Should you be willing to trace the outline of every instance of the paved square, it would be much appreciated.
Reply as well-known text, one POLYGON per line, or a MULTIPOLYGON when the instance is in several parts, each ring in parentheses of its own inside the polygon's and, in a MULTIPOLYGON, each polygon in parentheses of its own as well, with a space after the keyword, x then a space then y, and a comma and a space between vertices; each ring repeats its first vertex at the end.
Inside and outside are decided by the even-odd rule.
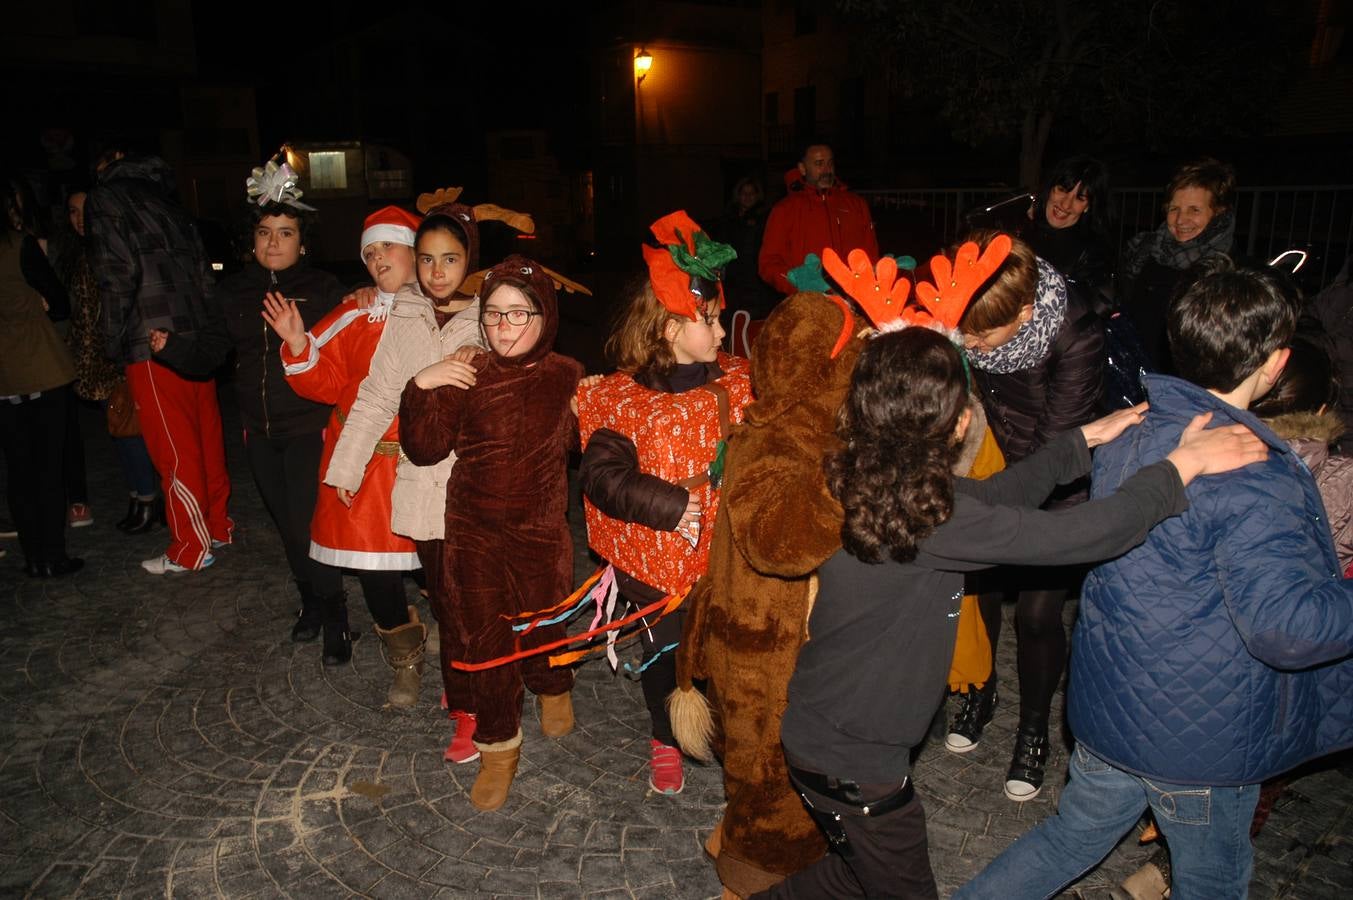
MULTIPOLYGON (((365 632, 348 666, 324 668, 317 643, 294 645, 287 639, 295 604, 279 542, 250 480, 229 398, 224 396, 237 540, 207 572, 158 578, 143 573, 138 562, 163 550, 164 532, 129 538, 112 529, 127 501, 97 414, 84 414, 95 525, 70 532, 70 553, 86 558, 86 568, 73 578, 45 582, 24 578, 17 542, 4 541, 0 588, 10 613, 0 643, 0 896, 255 897, 718 897, 720 888, 700 844, 720 815, 722 795, 718 770, 693 768, 679 797, 656 796, 647 786, 648 720, 638 685, 594 662, 581 669, 575 694, 578 730, 558 743, 541 736, 535 711, 528 704, 521 769, 506 807, 479 814, 466 799, 475 769, 442 762, 450 727, 439 707, 435 652, 429 654, 420 705, 409 713, 381 708, 389 676, 354 581, 348 585, 354 625, 365 632)), ((1066 748, 1054 752, 1050 788, 1034 801, 1015 805, 1000 793, 1018 706, 1013 674, 1003 682, 1000 709, 980 747, 961 757, 930 745, 915 768, 929 818, 932 862, 945 895, 1054 806, 1066 748)), ((1346 756, 1294 781, 1257 841, 1255 897, 1347 897, 1353 882, 1353 763, 1346 756)), ((1135 833, 1069 896, 1104 897, 1151 852, 1136 846, 1135 833)), ((589 573, 576 495, 571 514, 578 541, 577 575, 589 573)), ((999 656, 1001 673, 1013 673, 1013 627, 1007 627, 999 656)))

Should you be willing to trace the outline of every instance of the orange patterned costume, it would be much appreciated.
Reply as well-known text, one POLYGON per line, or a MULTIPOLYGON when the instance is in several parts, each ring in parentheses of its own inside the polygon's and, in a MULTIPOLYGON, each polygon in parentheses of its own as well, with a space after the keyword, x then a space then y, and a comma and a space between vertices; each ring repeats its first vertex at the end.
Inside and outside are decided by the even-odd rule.
POLYGON ((594 431, 603 427, 627 436, 634 442, 642 471, 686 488, 700 500, 704 522, 694 549, 683 535, 675 531, 661 531, 633 522, 608 517, 585 498, 586 520, 590 547, 616 567, 665 592, 678 593, 689 587, 705 571, 720 494, 708 473, 731 426, 741 422, 743 408, 752 399, 748 361, 720 353, 717 363, 724 375, 702 387, 678 394, 658 392, 640 385, 629 374, 617 373, 579 392, 579 416, 584 448, 594 431))

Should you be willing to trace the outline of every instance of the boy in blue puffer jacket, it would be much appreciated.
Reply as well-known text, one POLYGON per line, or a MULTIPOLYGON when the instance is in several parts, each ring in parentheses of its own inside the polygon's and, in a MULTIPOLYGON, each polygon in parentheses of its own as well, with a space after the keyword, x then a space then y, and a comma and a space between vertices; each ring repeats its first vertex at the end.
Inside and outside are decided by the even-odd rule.
POLYGON ((1085 583, 1073 643, 1067 714, 1077 741, 1058 812, 1018 840, 954 898, 1047 898, 1097 864, 1150 806, 1172 852, 1172 896, 1180 899, 1246 897, 1253 861, 1248 830, 1262 781, 1308 760, 1353 745, 1353 581, 1343 581, 1319 494, 1308 470, 1284 442, 1246 408, 1270 389, 1286 363, 1300 303, 1270 273, 1220 265, 1172 304, 1168 340, 1181 378, 1147 376, 1151 409, 1144 424, 1095 452, 1091 495, 1111 494, 1130 474, 1166 455, 1192 417, 1210 411, 1213 426, 1241 422, 1271 446, 1268 460, 1227 475, 1197 479, 1188 488, 1189 510, 1154 527, 1144 544, 1093 571, 1085 583))

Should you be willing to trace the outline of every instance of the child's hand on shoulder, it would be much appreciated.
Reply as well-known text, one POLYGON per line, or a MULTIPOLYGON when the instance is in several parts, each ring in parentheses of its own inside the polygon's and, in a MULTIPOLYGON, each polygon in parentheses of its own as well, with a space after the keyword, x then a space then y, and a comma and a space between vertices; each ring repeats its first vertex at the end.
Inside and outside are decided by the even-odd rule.
POLYGON ((468 389, 476 383, 476 370, 469 362, 456 357, 466 348, 461 349, 439 361, 424 368, 414 376, 414 382, 421 389, 430 390, 445 386, 453 386, 463 389, 468 389))
POLYGON ((1187 485, 1195 476, 1225 473, 1268 458, 1268 446, 1246 426, 1238 424, 1213 428, 1206 428, 1212 417, 1211 412, 1194 417, 1182 433, 1177 448, 1166 457, 1176 468, 1183 484, 1187 485))

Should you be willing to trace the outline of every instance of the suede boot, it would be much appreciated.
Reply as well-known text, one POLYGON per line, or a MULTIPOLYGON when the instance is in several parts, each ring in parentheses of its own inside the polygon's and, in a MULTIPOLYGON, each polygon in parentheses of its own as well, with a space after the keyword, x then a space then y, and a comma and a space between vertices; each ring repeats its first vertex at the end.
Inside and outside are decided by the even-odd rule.
POLYGON ((323 635, 323 650, 322 663, 327 666, 343 665, 351 659, 351 644, 356 636, 351 633, 347 615, 346 596, 342 591, 333 596, 321 599, 324 614, 323 635))
POLYGON ((405 708, 414 706, 417 701, 423 668, 427 629, 419 620, 415 607, 408 606, 409 623, 387 630, 375 625, 375 631, 383 643, 386 662, 394 671, 394 679, 387 696, 387 705, 405 708))
POLYGON ((540 716, 542 732, 545 736, 553 738, 562 738, 574 729, 575 722, 571 700, 571 691, 556 695, 540 695, 540 716))
POLYGON ((499 744, 476 745, 480 747, 480 769, 470 793, 470 802, 480 811, 491 811, 500 808, 506 801, 518 767, 521 737, 519 732, 515 739, 499 744), (513 745, 502 749, 489 749, 495 747, 503 747, 509 744, 513 745))
POLYGON ((315 595, 309 582, 296 581, 296 585, 301 598, 302 605, 291 631, 291 641, 296 642, 307 642, 315 640, 319 635, 324 619, 323 610, 319 599, 315 595))

